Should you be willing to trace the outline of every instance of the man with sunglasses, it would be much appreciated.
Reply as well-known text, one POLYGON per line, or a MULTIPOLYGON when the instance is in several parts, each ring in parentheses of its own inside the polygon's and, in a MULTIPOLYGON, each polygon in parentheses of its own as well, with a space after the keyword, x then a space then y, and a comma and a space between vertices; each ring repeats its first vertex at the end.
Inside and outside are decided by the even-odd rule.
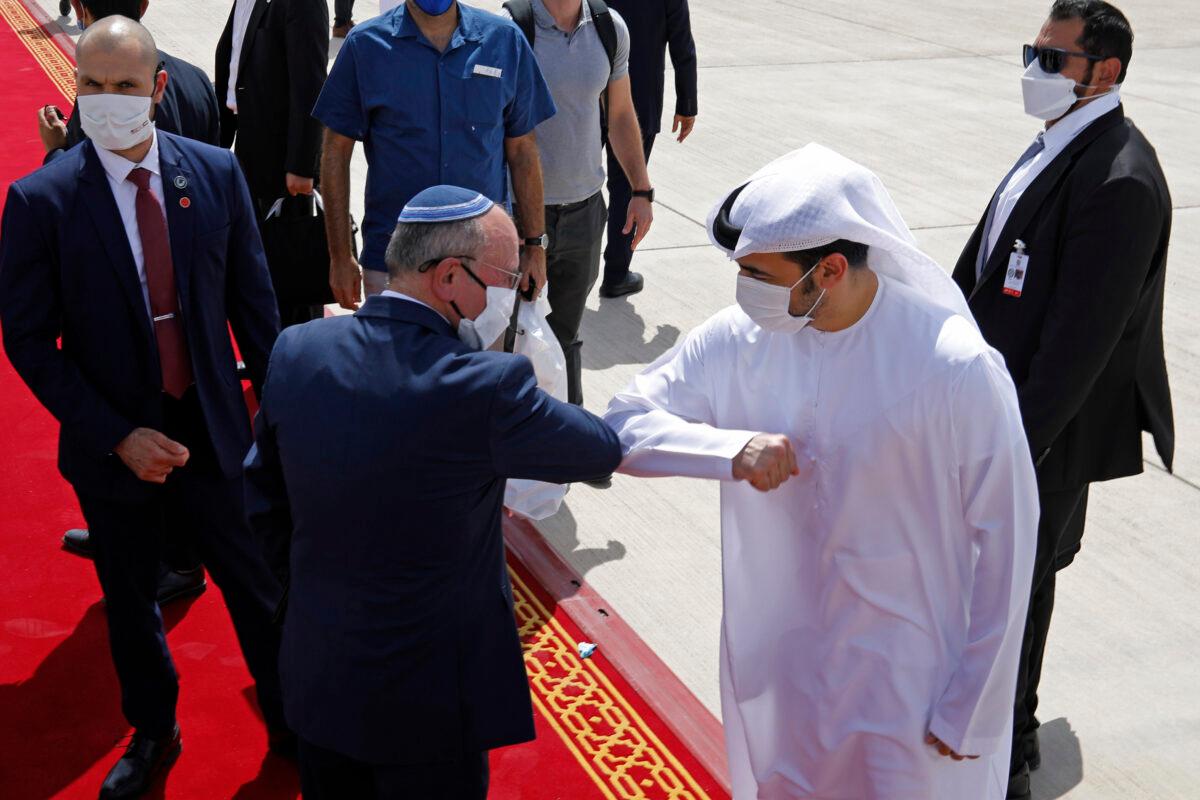
POLYGON ((1131 56, 1133 33, 1121 11, 1101 0, 1056 0, 1034 44, 1024 46, 1023 98, 1026 112, 1046 125, 999 185, 953 272, 987 341, 1002 353, 1018 390, 1025 430, 1037 468, 1041 516, 1031 598, 1017 680, 1008 798, 1030 798, 1029 772, 1039 767, 1037 691, 1054 597, 1056 571, 1070 564, 1080 547, 1090 483, 1142 472, 1142 430, 1150 432, 1165 466, 1171 468, 1174 441, 1171 403, 1162 342, 1164 279, 1171 220, 1171 198, 1153 148, 1123 111, 1120 92, 1131 56))
POLYGON ((507 477, 562 483, 608 475, 621 460, 618 438, 599 418, 539 391, 530 362, 522 356, 478 350, 467 331, 496 305, 510 313, 520 272, 519 239, 510 216, 481 193, 453 186, 435 186, 416 195, 404 208, 385 252, 389 286, 355 313, 286 329, 273 352, 246 472, 248 513, 277 570, 290 585, 280 658, 285 714, 300 738, 300 771, 304 798, 483 798, 488 786, 487 749, 533 739, 533 717, 505 566, 500 515, 507 477))

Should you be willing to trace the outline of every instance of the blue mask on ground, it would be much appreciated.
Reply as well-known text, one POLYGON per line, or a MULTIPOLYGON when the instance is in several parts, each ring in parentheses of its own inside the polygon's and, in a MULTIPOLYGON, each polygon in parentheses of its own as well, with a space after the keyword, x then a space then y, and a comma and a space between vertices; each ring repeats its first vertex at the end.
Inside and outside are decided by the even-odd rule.
POLYGON ((453 4, 454 0, 415 0, 416 5, 425 13, 432 16, 438 16, 446 12, 453 4))

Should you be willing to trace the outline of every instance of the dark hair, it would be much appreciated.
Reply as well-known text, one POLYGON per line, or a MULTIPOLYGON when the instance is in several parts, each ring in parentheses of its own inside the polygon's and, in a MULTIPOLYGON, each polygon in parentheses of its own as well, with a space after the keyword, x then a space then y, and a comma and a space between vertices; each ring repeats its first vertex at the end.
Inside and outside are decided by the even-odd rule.
POLYGON ((866 265, 868 250, 868 245, 842 239, 822 246, 805 250, 786 252, 782 254, 785 258, 798 264, 807 269, 813 268, 822 258, 833 253, 840 253, 852 268, 860 268, 866 265))
POLYGON ((1077 44, 1085 52, 1105 59, 1114 57, 1120 60, 1122 67, 1116 83, 1124 81, 1132 53, 1133 34, 1129 21, 1119 9, 1104 0, 1055 0, 1048 16, 1054 21, 1081 19, 1084 24, 1083 32, 1077 44))
POLYGON ((141 0, 80 0, 82 6, 88 10, 96 20, 113 15, 120 15, 136 21, 140 20, 141 12, 141 0))

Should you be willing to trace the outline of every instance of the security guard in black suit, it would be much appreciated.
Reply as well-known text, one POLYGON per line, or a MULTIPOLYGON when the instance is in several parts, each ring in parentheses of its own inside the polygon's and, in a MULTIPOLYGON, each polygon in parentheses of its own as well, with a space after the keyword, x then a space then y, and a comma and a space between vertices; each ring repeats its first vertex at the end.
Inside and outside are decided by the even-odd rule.
POLYGON ((1150 432, 1165 466, 1171 469, 1174 446, 1172 410, 1162 336, 1165 272, 1172 214, 1171 198, 1153 147, 1123 111, 1118 94, 1132 51, 1132 32, 1122 12, 1101 0, 1057 0, 1035 44, 1026 47, 1023 87, 1027 112, 1047 121, 1047 127, 1001 184, 953 270, 986 340, 1003 354, 1016 386, 1031 452, 1037 463, 1041 510, 1030 608, 1018 676, 1008 798, 1018 800, 1030 797, 1029 772, 1040 765, 1035 713, 1042 660, 1053 605, 1056 571, 1069 564, 1081 547, 1089 484, 1142 472, 1142 431, 1150 432))
MULTIPOLYGON (((691 132, 698 112, 697 89, 697 59, 687 0, 608 0, 608 5, 620 14, 628 26, 630 37, 629 73, 632 96, 643 137, 643 149, 648 163, 656 135, 660 131, 664 100, 665 56, 669 49, 675 76, 676 107, 672 133, 678 132, 678 141, 683 142, 691 132)), ((608 167, 609 213, 603 275, 600 291, 602 297, 617 297, 635 293, 643 289, 643 279, 638 273, 630 272, 632 233, 623 233, 631 187, 612 149, 607 147, 608 167)))

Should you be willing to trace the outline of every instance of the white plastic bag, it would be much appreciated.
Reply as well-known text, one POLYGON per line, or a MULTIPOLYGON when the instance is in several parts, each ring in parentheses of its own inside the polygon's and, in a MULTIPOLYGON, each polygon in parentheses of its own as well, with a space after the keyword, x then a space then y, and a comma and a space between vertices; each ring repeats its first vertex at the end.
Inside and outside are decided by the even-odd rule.
MULTIPOLYGON (((514 352, 526 356, 532 363, 539 388, 559 401, 567 401, 567 376, 564 356, 558 341, 545 319, 550 310, 544 289, 535 303, 521 302, 518 316, 514 352)), ((510 479, 507 483, 504 505, 513 511, 534 520, 544 519, 557 513, 569 486, 522 479, 510 479)))

